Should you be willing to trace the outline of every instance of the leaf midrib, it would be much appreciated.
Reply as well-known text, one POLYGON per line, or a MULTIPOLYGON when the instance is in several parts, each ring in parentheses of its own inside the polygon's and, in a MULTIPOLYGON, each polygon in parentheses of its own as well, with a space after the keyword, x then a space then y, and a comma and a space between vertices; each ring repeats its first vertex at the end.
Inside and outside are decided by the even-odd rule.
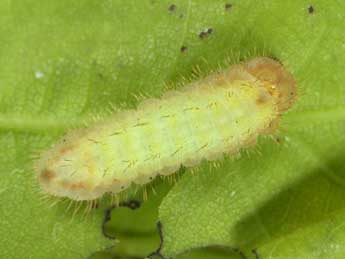
POLYGON ((17 114, 0 114, 0 130, 4 131, 27 132, 42 132, 54 130, 55 131, 61 131, 67 128, 72 127, 80 127, 84 125, 87 120, 83 117, 79 118, 68 118, 64 119, 60 118, 55 118, 51 116, 40 117, 38 116, 35 118, 30 116, 17 114))

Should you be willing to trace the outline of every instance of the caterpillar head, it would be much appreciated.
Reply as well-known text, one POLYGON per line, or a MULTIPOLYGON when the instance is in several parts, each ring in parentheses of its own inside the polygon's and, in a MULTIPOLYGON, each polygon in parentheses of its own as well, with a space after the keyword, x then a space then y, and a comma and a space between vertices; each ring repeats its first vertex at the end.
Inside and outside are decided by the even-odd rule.
POLYGON ((296 100, 297 96, 297 92, 296 83, 291 73, 286 70, 283 65, 276 61, 270 58, 266 57, 261 57, 250 60, 244 64, 245 70, 256 78, 263 82, 272 96, 278 99, 277 100, 278 108, 281 113, 287 110, 293 105, 296 100))

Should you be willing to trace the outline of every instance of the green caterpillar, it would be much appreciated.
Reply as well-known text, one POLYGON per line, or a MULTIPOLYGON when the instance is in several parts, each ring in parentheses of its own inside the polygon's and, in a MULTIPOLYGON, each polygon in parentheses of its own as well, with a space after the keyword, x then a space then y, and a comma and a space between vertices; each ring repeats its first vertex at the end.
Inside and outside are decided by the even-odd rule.
POLYGON ((269 58, 261 57, 233 66, 228 69, 212 74, 201 80, 190 84, 177 91, 168 91, 159 99, 149 99, 139 104, 138 109, 118 112, 105 121, 98 122, 87 129, 73 130, 51 149, 43 153, 37 163, 36 168, 41 188, 51 195, 65 197, 75 200, 92 200, 100 197, 106 192, 118 193, 127 188, 133 183, 144 184, 152 180, 158 175, 168 175, 174 173, 182 165, 189 167, 197 165, 202 159, 215 160, 225 153, 233 154, 244 148, 255 144, 258 134, 272 134, 277 128, 281 113, 289 109, 297 98, 295 79, 281 64, 269 58))

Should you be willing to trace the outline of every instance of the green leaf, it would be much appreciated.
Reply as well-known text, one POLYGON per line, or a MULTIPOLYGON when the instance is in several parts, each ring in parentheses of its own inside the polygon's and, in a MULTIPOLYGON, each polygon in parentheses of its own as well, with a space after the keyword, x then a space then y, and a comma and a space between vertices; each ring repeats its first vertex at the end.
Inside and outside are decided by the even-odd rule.
MULTIPOLYGON (((188 171, 163 200, 159 213, 164 238, 162 254, 172 256, 193 248, 218 244, 240 249, 249 257, 254 256, 251 250, 255 247, 262 258, 341 258, 343 253, 344 183, 342 158, 344 157, 345 101, 343 62, 345 58, 345 44, 342 36, 345 5, 342 1, 316 0, 311 13, 310 2, 297 0, 285 1, 244 0, 160 1, 151 0, 133 1, 3 0, 0 4, 0 140, 3 151, 0 157, 0 193, 2 200, 0 207, 0 258, 84 258, 93 252, 113 243, 105 239, 101 231, 104 212, 100 207, 84 217, 79 211, 73 218, 65 203, 50 207, 54 200, 42 201, 35 178, 32 155, 56 141, 68 128, 78 126, 94 115, 105 116, 111 105, 133 107, 137 102, 134 95, 144 94, 158 96, 165 91, 165 83, 172 84, 183 82, 183 77, 191 78, 195 66, 207 74, 228 58, 234 62, 240 58, 256 55, 271 55, 278 58, 296 77, 299 87, 300 98, 292 111, 283 116, 278 144, 268 138, 261 138, 257 147, 237 160, 225 159, 218 168, 209 168, 210 164, 203 163, 196 174, 192 175, 188 171), (211 28, 213 33, 200 37, 200 33, 211 28)), ((120 253, 131 255, 125 248, 134 251, 138 246, 129 239, 144 232, 137 224, 130 234, 123 232, 120 253)), ((150 222, 140 249, 144 253, 156 240, 151 226, 157 214, 157 203, 151 210, 150 222)), ((135 211, 128 211, 118 220, 125 221, 135 211)), ((198 253, 197 258, 206 257, 208 251, 198 253)))

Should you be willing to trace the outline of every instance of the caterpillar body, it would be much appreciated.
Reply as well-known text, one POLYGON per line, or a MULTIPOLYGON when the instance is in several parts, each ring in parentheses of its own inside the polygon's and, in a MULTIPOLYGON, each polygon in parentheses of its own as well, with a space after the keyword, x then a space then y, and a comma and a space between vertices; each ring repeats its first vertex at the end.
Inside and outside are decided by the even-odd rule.
POLYGON ((168 91, 159 99, 148 99, 139 104, 137 109, 121 111, 104 121, 98 122, 86 129, 73 130, 49 150, 42 153, 36 165, 39 183, 44 191, 54 196, 67 197, 74 200, 92 200, 100 197, 106 192, 119 193, 133 184, 145 184, 158 175, 168 175, 174 173, 182 165, 189 167, 197 165, 202 159, 215 160, 225 153, 236 153, 241 149, 255 144, 258 134, 273 134, 277 127, 281 113, 289 109, 296 99, 296 86, 293 76, 279 63, 269 58, 259 57, 210 75, 203 79, 189 84, 178 91, 168 91))

